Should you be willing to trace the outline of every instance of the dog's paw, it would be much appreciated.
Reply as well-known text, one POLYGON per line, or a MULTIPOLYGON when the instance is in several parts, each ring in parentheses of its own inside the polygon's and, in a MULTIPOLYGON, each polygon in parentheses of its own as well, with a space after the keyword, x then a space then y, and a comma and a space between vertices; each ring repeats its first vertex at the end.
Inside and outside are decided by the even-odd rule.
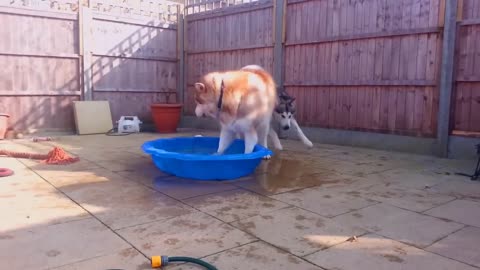
POLYGON ((271 155, 267 155, 263 157, 263 160, 269 160, 273 157, 271 155))
POLYGON ((305 141, 304 144, 309 148, 313 148, 313 143, 310 141, 305 141))

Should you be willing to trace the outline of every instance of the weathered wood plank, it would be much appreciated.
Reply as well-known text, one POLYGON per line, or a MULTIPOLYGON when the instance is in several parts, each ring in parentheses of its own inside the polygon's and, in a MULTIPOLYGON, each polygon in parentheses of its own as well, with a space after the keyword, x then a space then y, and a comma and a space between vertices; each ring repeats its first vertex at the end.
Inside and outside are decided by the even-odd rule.
POLYGON ((415 89, 408 89, 406 92, 406 112, 405 110, 406 116, 406 129, 409 130, 415 130, 414 119, 415 121, 415 97, 416 93, 415 89))
POLYGON ((393 50, 393 44, 394 40, 390 39, 385 39, 384 42, 383 51, 383 55, 381 73, 381 79, 384 80, 389 80, 394 79, 393 71, 394 67, 394 59, 395 53, 393 50))
POLYGON ((329 94, 328 113, 328 126, 326 127, 336 127, 335 122, 336 112, 335 114, 336 108, 336 95, 338 91, 335 90, 338 90, 334 87, 329 87, 329 94))
POLYGON ((431 87, 426 87, 425 90, 423 100, 424 115, 422 125, 422 133, 425 134, 429 134, 434 135, 435 133, 432 121, 432 117, 434 116, 434 97, 436 94, 435 88, 431 87))
POLYGON ((373 118, 374 108, 373 97, 374 89, 372 88, 364 88, 365 94, 365 108, 364 112, 365 116, 365 127, 373 130, 375 128, 374 117, 373 118))
POLYGON ((396 126, 397 108, 397 101, 398 103, 397 96, 397 88, 392 88, 392 89, 388 91, 388 98, 387 96, 388 104, 388 110, 387 125, 387 129, 390 130, 396 130, 396 126))
POLYGON ((430 0, 429 17, 429 26, 431 27, 438 26, 439 24, 439 18, 440 4, 441 0, 430 0))
POLYGON ((427 63, 426 70, 425 78, 428 80, 435 80, 437 76, 436 75, 436 71, 438 68, 438 52, 439 40, 439 36, 433 34, 428 36, 427 54, 426 63, 427 63))
POLYGON ((426 105, 425 107, 424 100, 425 96, 424 93, 424 89, 416 88, 415 89, 414 110, 415 111, 414 116, 414 131, 418 133, 416 134, 421 134, 423 123, 425 116, 425 111, 426 105))
POLYGON ((471 110, 470 127, 468 131, 479 132, 480 132, 480 87, 479 89, 480 83, 475 83, 477 84, 472 84, 471 101, 471 110))
POLYGON ((408 39, 409 40, 408 47, 409 45, 408 49, 409 55, 408 53, 407 73, 407 79, 412 80, 416 79, 417 67, 418 51, 419 41, 418 36, 409 36, 408 39))
POLYGON ((380 129, 384 130, 388 130, 389 114, 389 97, 391 90, 379 89, 380 93, 380 112, 379 125, 380 129))
POLYGON ((397 89, 397 104, 396 117, 396 121, 395 125, 397 130, 406 130, 407 128, 406 107, 406 93, 408 92, 401 88, 397 89))
POLYGON ((375 87, 372 92, 373 93, 372 98, 372 120, 373 122, 372 127, 375 129, 380 129, 381 127, 380 121, 381 109, 381 91, 382 90, 377 87, 375 87))
POLYGON ((456 111, 454 129, 459 130, 470 131, 471 107, 472 90, 470 84, 462 84, 457 86, 456 105, 456 111))
POLYGON ((357 106, 357 113, 356 122, 357 120, 356 128, 365 128, 367 127, 366 120, 366 115, 367 117, 366 110, 365 91, 364 87, 360 86, 358 89, 357 106))

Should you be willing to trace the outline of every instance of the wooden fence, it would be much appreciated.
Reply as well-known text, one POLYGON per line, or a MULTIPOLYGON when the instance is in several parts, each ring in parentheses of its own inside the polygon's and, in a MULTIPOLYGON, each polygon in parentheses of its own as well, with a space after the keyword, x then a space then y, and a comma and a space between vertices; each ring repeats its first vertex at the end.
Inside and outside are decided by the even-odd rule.
POLYGON ((94 100, 109 100, 114 121, 122 115, 138 115, 145 123, 151 120, 150 103, 165 101, 171 95, 170 101, 175 101, 177 88, 177 16, 180 6, 164 1, 139 1, 138 6, 115 5, 108 2, 90 1, 90 7, 78 6, 79 1, 59 1, 63 5, 54 5, 45 0, 27 2, 35 5, 27 5, 23 2, 9 1, 7 5, 0 1, 0 62, 3 66, 0 70, 0 112, 6 112, 12 116, 10 120, 11 128, 18 130, 35 129, 74 130, 72 102, 79 99, 94 100))
MULTIPOLYGON (((203 1, 185 6, 194 13, 186 16, 187 26, 187 75, 189 88, 187 94, 187 113, 192 114, 194 105, 191 96, 191 84, 207 71, 239 68, 246 64, 263 64, 270 72, 279 67, 282 74, 276 77, 277 83, 297 99, 299 121, 305 126, 376 132, 425 137, 437 137, 439 111, 440 69, 442 63, 443 35, 445 19, 445 0, 286 0, 282 1, 260 1, 256 3, 233 6, 207 5, 217 1, 203 1), (271 55, 275 46, 280 46, 282 53, 271 55), (275 30, 279 27, 283 36, 275 38, 275 30), (277 5, 284 1, 283 14, 277 5), (275 15, 282 16, 283 21, 275 21, 275 15), (202 3, 206 6, 201 10, 202 3)), ((463 12, 463 19, 459 24, 460 32, 457 44, 456 84, 457 88, 454 115, 454 131, 480 131, 480 76, 479 39, 480 0, 459 0, 459 7, 463 12)))
POLYGON ((480 136, 480 1, 476 0, 465 0, 460 2, 460 10, 458 26, 456 55, 455 82, 455 88, 452 119, 453 134, 462 135, 472 135, 480 136))
MULTIPOLYGON (((170 94, 180 92, 179 100, 185 102, 185 113, 192 115, 194 108, 192 93, 193 83, 208 71, 236 69, 248 64, 259 64, 274 74, 277 84, 298 99, 298 120, 306 126, 365 131, 437 138, 443 122, 437 122, 443 110, 441 93, 449 93, 449 83, 441 84, 440 71, 445 50, 446 9, 452 2, 444 0, 216 0, 185 1, 185 21, 178 13, 179 5, 140 0, 138 5, 114 4, 89 0, 90 8, 80 5, 78 1, 64 0, 62 5, 50 5, 43 11, 8 6, 0 7, 0 59, 4 67, 0 71, 0 110, 11 114, 15 128, 73 128, 71 102, 78 99, 110 100, 115 120, 122 114, 133 114, 150 121, 149 104, 164 100, 170 94)), ((480 135, 480 65, 480 0, 455 0, 458 4, 458 19, 455 51, 455 58, 450 133, 472 136, 480 135)), ((51 0, 29 1, 43 4, 51 0)))
POLYGON ((436 125, 438 90, 437 84, 441 42, 439 16, 439 0, 391 1, 294 1, 290 0, 287 7, 285 65, 285 86, 287 91, 298 98, 298 117, 304 125, 320 127, 370 131, 422 136, 434 136, 436 132, 436 125))
POLYGON ((85 44, 92 42, 87 46, 92 49, 86 53, 91 53, 91 62, 87 63, 92 72, 86 71, 84 76, 91 76, 85 79, 86 82, 91 81, 91 86, 87 85, 86 93, 91 88, 93 100, 109 100, 114 120, 118 120, 121 115, 135 115, 145 122, 151 122, 150 104, 158 102, 165 102, 168 97, 172 102, 176 101, 177 77, 177 32, 176 25, 164 25, 164 22, 119 19, 111 15, 93 13, 88 23, 88 15, 84 16, 84 26, 91 26, 91 37, 84 39, 85 44))
POLYGON ((11 114, 10 122, 15 129, 21 130, 42 128, 55 129, 74 129, 72 102, 81 98, 80 84, 80 67, 78 18, 75 14, 23 9, 8 7, 0 7, 0 62, 2 66, 0 70, 0 111, 11 114))

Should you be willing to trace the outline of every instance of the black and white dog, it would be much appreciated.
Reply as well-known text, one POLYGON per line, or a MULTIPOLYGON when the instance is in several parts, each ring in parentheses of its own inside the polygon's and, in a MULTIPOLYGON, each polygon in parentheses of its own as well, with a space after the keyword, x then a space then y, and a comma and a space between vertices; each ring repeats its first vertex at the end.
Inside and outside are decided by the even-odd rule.
MULTIPOLYGON (((272 116, 269 133, 269 136, 275 148, 279 150, 283 150, 283 147, 279 139, 277 132, 281 130, 288 130, 292 127, 295 128, 297 134, 300 140, 309 148, 313 147, 313 143, 306 137, 295 119, 295 114, 296 110, 295 105, 295 98, 290 96, 286 91, 278 91, 279 89, 277 87, 278 98, 276 106, 272 116)), ((257 65, 249 65, 242 68, 243 69, 256 69, 263 70, 263 68, 257 65)), ((239 134, 236 135, 239 137, 239 134)))
POLYGON ((303 144, 310 148, 313 147, 313 144, 305 135, 298 124, 295 118, 296 107, 295 104, 295 98, 290 96, 289 94, 284 91, 279 92, 278 98, 278 102, 273 113, 272 121, 269 135, 275 148, 280 150, 284 149, 283 148, 279 139, 277 132, 281 130, 289 130, 290 128, 294 128, 299 138, 303 144))

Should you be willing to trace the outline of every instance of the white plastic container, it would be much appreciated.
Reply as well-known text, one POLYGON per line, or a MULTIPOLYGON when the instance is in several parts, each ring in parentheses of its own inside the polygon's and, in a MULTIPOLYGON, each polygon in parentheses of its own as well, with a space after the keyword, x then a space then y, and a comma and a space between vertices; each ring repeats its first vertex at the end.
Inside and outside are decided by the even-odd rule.
POLYGON ((117 120, 118 126, 118 133, 136 133, 140 132, 140 124, 142 124, 142 123, 138 118, 137 116, 121 116, 120 120, 118 122, 117 120))

